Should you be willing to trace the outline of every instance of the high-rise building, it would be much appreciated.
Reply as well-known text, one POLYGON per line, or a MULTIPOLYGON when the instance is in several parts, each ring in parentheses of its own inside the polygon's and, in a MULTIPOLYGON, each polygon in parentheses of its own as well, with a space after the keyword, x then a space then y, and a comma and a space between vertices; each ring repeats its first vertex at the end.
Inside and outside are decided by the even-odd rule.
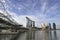
POLYGON ((53 29, 56 30, 56 25, 57 24, 53 23, 53 29))
POLYGON ((35 21, 33 21, 27 17, 26 16, 27 22, 26 27, 30 28, 35 27, 35 21))
POLYGON ((35 21, 32 21, 32 27, 35 27, 35 21))
POLYGON ((49 27, 51 30, 51 23, 49 23, 49 27))

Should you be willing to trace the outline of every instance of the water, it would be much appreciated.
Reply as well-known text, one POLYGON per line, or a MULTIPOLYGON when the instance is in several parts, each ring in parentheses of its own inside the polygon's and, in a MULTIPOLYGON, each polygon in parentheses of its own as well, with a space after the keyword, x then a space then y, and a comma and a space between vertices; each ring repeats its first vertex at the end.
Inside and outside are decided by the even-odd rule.
POLYGON ((50 31, 32 31, 21 33, 18 35, 0 35, 0 40, 60 40, 60 30, 54 30, 50 31))

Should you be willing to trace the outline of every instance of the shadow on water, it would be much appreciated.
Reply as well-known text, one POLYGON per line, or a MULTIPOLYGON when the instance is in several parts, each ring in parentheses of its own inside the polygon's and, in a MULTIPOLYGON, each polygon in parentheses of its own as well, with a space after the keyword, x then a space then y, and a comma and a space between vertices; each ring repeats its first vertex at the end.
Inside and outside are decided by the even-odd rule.
POLYGON ((24 33, 19 32, 15 37, 11 38, 11 40, 35 40, 35 31, 29 31, 27 32, 22 32, 24 33))
POLYGON ((13 37, 16 35, 10 35, 0 34, 0 40, 10 40, 12 36, 13 37))
POLYGON ((51 30, 47 31, 43 30, 45 31, 34 31, 22 32, 17 33, 19 34, 13 35, 0 35, 0 40, 58 40, 57 35, 58 35, 56 31, 56 30, 51 31, 53 30, 51 30))
POLYGON ((17 34, 13 37, 9 40, 17 40, 22 33, 23 35, 23 32, 18 32, 18 34, 17 34))
POLYGON ((29 31, 24 33, 20 36, 19 36, 18 40, 35 40, 35 31, 29 31))
POLYGON ((10 40, 59 40, 57 39, 57 34, 55 30, 53 32, 50 30, 50 31, 45 31, 45 30, 44 31, 37 31, 37 33, 36 33, 36 31, 28 31, 28 32, 24 32, 24 33, 19 32, 15 37, 10 40), (36 38, 36 36, 40 38, 36 38), (36 34, 38 34, 36 35, 36 34), (52 34, 53 33, 53 34, 52 34))

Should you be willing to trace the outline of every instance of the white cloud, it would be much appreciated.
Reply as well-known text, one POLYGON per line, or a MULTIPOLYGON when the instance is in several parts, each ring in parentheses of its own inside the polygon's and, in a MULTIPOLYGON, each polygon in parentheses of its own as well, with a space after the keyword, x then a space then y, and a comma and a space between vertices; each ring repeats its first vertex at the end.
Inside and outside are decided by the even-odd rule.
POLYGON ((1 2, 5 2, 5 0, 0 0, 1 2))
POLYGON ((27 23, 26 18, 27 17, 28 17, 32 20, 36 22, 36 27, 38 23, 39 18, 38 20, 37 17, 33 15, 18 15, 15 13, 9 11, 7 12, 11 15, 14 20, 20 24, 22 24, 25 28, 26 26, 26 21, 27 23))
POLYGON ((48 9, 47 9, 46 13, 56 12, 57 8, 58 8, 57 3, 51 7, 48 9))
POLYGON ((43 5, 42 6, 41 12, 42 11, 41 13, 45 13, 44 12, 46 8, 46 3, 45 1, 43 5))
POLYGON ((42 5, 41 9, 41 13, 43 13, 43 15, 47 7, 47 0, 41 0, 41 5, 42 5))
POLYGON ((18 23, 22 24, 24 24, 22 25, 26 27, 26 21, 27 23, 26 19, 26 16, 30 18, 30 19, 35 21, 36 23, 36 17, 32 15, 21 15, 17 17, 15 17, 15 19, 18 23))
MULTIPOLYGON (((41 12, 37 14, 35 15, 37 16, 31 15, 17 15, 17 13, 15 13, 8 11, 9 8, 11 8, 8 4, 4 6, 7 8, 8 13, 13 16, 11 17, 16 20, 15 21, 19 22, 18 23, 23 25, 26 26, 26 18, 24 17, 28 16, 30 19, 35 21, 36 22, 36 26, 41 26, 40 25, 40 23, 45 22, 49 22, 55 20, 55 18, 47 18, 46 19, 47 15, 43 14, 46 9, 47 5, 47 0, 43 1, 45 0, 41 0, 41 6, 42 4, 41 12), (37 25, 37 24, 38 24, 39 25, 37 25)), ((21 9, 25 8, 25 6, 30 6, 28 4, 24 6, 24 5, 21 5, 17 4, 18 6, 10 4, 11 5, 12 6, 16 8, 20 11, 21 9)), ((56 4, 54 5, 45 12, 51 13, 49 12, 55 12, 56 8, 57 10, 57 5, 56 4)), ((33 5, 32 10, 36 4, 34 2, 33 4, 32 7, 33 5)), ((7 0, 9 3, 11 3, 11 1, 7 0)), ((4 2, 4 1, 3 0, 3 2, 4 2)))
MULTIPOLYGON (((11 15, 14 20, 18 22, 18 23, 24 25, 22 26, 26 26, 26 18, 25 17, 27 16, 32 20, 36 22, 38 21, 36 20, 38 20, 36 16, 32 15, 19 15, 19 16, 15 13, 8 11, 8 8, 11 8, 6 4, 5 7, 7 7, 6 11, 5 12, 7 11, 8 13, 9 14, 5 13, 2 11, 0 11, 1 12, 2 12, 6 15, 8 16, 8 14, 11 15), (6 5, 7 5, 8 6, 6 6, 6 5)), ((18 7, 19 11, 20 9, 20 7, 22 6, 18 7)), ((5 1, 6 1, 7 0, 5 0, 5 1)), ((9 0, 9 2, 10 2, 10 1, 9 0)))

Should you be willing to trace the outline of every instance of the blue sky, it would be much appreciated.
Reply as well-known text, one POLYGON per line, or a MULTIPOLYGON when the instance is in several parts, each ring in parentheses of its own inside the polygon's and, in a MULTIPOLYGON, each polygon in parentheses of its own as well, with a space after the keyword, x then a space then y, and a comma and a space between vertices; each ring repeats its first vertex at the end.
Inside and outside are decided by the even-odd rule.
POLYGON ((21 23, 22 21, 22 24, 25 24, 25 22, 23 22, 26 16, 27 16, 31 19, 35 21, 36 21, 36 25, 40 25, 40 23, 44 22, 48 22, 52 23, 55 22, 56 24, 60 24, 60 0, 5 0, 1 1, 3 2, 6 9, 12 16, 17 22, 21 23))

